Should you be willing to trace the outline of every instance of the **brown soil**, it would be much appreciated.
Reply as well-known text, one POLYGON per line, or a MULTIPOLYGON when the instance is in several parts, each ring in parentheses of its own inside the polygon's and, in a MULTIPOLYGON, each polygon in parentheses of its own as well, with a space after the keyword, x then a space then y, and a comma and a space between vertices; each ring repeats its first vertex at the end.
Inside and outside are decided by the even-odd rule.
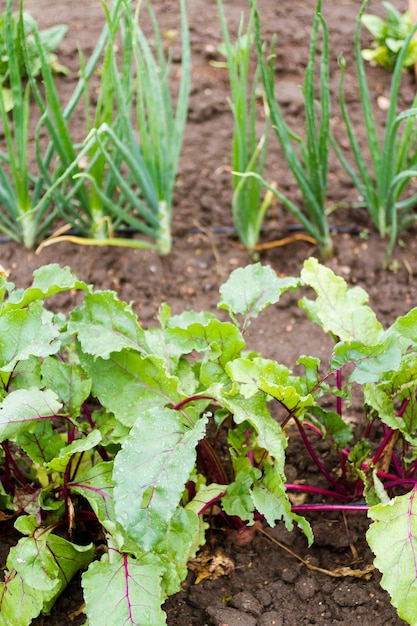
MULTIPOLYGON (((136 313, 145 326, 153 325, 160 303, 165 300, 176 313, 185 309, 215 310, 219 286, 234 268, 251 262, 247 253, 240 248, 232 229, 230 176, 228 169, 233 121, 228 106, 228 72, 208 64, 221 39, 215 0, 193 0, 188 3, 193 53, 193 83, 189 114, 174 210, 174 249, 168 257, 159 257, 154 252, 128 249, 76 247, 66 242, 46 249, 39 255, 10 243, 0 245, 0 263, 11 272, 11 280, 23 288, 30 283, 33 269, 51 261, 70 266, 80 278, 101 288, 115 289, 122 300, 133 301, 136 313)), ((331 624, 402 625, 380 584, 377 572, 370 579, 334 578, 308 568, 260 532, 249 546, 240 549, 230 528, 211 531, 208 546, 211 551, 219 550, 232 560, 236 569, 228 576, 194 585, 195 576, 191 571, 180 593, 166 602, 169 626, 238 625, 253 626, 331 624)), ((351 231, 334 233, 335 256, 328 265, 352 284, 361 284, 370 294, 370 303, 386 326, 414 306, 417 241, 410 230, 395 249, 390 272, 381 269, 387 243, 380 240, 362 211, 337 211, 332 217, 334 226, 370 230, 366 240, 351 231)), ((302 112, 300 90, 308 53, 309 36, 316 0, 258 1, 265 39, 278 32, 277 91, 289 124, 299 131, 302 112)), ((326 514, 310 516, 316 539, 314 546, 308 550, 305 539, 296 532, 289 534, 280 525, 268 533, 314 566, 330 570, 342 565, 363 569, 374 559, 364 541, 365 515, 326 514)), ((288 296, 261 316, 251 328, 249 344, 264 355, 293 367, 299 354, 309 354, 328 359, 330 346, 296 306, 296 296, 288 296)), ((58 23, 66 23, 70 29, 61 47, 60 60, 72 69, 70 76, 57 79, 65 103, 77 80, 77 44, 89 55, 104 21, 100 1, 25 0, 25 9, 35 17, 42 28, 58 23)), ((332 43, 332 95, 336 97, 338 76, 337 55, 343 50, 349 64, 347 91, 353 119, 363 137, 356 79, 353 67, 353 32, 359 3, 355 0, 323 3, 332 43)), ((297 275, 305 258, 318 252, 312 245, 301 241, 263 251, 261 261, 272 266, 279 274, 297 275)), ((71 615, 82 603, 78 580, 73 581, 51 615, 35 623, 47 625, 82 624, 86 617, 71 615)), ((334 158, 331 168, 329 202, 356 201, 355 190, 334 158)), ((286 238, 293 220, 277 205, 266 220, 262 242, 286 238)), ((297 189, 287 174, 278 148, 272 144, 267 177, 279 183, 297 201, 297 189)), ((383 114, 376 105, 378 95, 389 95, 390 76, 383 69, 369 68, 370 91, 382 129, 383 114)), ((290 445, 289 469, 293 477, 306 476, 314 470, 295 442, 290 445)), ((163 27, 172 28, 179 26, 176 0, 154 0, 163 27)), ((225 0, 225 9, 232 28, 237 29, 241 11, 247 9, 247 0, 225 0)), ((416 90, 413 80, 408 74, 403 81, 401 106, 409 106, 416 90)), ((340 115, 334 97, 334 126, 340 134, 340 115)), ((72 306, 70 297, 58 303, 62 311, 72 306)), ((382 11, 377 2, 371 2, 370 12, 382 11)), ((395 3, 401 11, 406 9, 406 0, 395 3)))

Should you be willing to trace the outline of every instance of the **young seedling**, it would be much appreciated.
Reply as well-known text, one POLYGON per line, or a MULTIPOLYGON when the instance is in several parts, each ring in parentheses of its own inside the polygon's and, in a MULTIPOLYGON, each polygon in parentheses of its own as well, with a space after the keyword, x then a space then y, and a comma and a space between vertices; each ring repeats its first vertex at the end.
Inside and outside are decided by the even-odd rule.
MULTIPOLYGON (((373 47, 370 49, 362 49, 362 59, 380 65, 393 72, 399 53, 415 21, 412 18, 412 11, 407 11, 402 14, 389 2, 382 2, 386 10, 387 19, 385 20, 376 15, 366 14, 362 14, 362 24, 367 28, 374 38, 373 47)), ((414 39, 408 43, 407 53, 404 60, 404 67, 409 68, 414 66, 417 60, 417 41, 414 39)), ((410 2, 410 9, 412 9, 413 2, 410 2)))

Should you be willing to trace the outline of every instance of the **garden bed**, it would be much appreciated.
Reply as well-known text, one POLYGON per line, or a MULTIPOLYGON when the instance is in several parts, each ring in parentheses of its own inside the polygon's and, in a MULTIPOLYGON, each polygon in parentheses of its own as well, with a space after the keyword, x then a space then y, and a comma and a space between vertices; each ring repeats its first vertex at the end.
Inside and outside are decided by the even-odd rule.
MULTIPOLYGON (((50 262, 69 265, 79 278, 102 289, 114 289, 123 301, 130 302, 144 327, 153 326, 161 302, 167 302, 175 314, 187 309, 215 311, 219 288, 232 270, 251 261, 247 253, 242 249, 232 227, 229 156, 232 133, 232 117, 226 100, 229 95, 227 70, 211 66, 210 61, 218 58, 216 49, 221 40, 215 0, 192 0, 189 5, 193 62, 190 108, 174 205, 173 252, 164 258, 154 252, 121 248, 93 248, 62 243, 44 249, 39 255, 7 241, 0 246, 0 262, 10 273, 10 279, 20 287, 30 285, 33 269, 50 262)), ((402 624, 380 584, 377 571, 363 578, 333 577, 318 569, 333 571, 343 566, 365 571, 374 558, 365 541, 366 514, 355 513, 350 515, 331 512, 309 515, 316 541, 310 549, 301 532, 288 533, 282 525, 257 533, 252 542, 240 548, 231 528, 214 528, 208 533, 207 553, 220 561, 219 567, 230 568, 224 577, 209 577, 195 586, 196 572, 191 570, 181 592, 165 603, 169 626, 238 625, 249 626, 331 624, 402 624), (285 551, 274 540, 289 548, 299 559, 285 551), (309 569, 302 561, 308 561, 315 569, 309 569)), ((335 254, 328 265, 352 285, 362 285, 370 295, 370 304, 385 327, 415 305, 415 276, 417 269, 416 230, 408 231, 395 248, 388 271, 382 269, 387 243, 380 240, 363 210, 337 210, 331 217, 335 254)), ((309 35, 314 15, 315 1, 274 3, 258 0, 265 38, 278 32, 277 93, 290 126, 296 127, 303 108, 300 89, 307 59, 309 35)), ((325 361, 331 353, 319 329, 315 335, 305 313, 295 306, 299 295, 287 294, 251 325, 248 346, 292 368, 300 354, 312 354, 325 361)), ((76 81, 78 43, 88 56, 102 27, 101 2, 25 0, 25 9, 36 18, 41 28, 65 22, 70 28, 60 50, 60 61, 71 68, 70 76, 56 79, 65 102, 76 81)), ((259 253, 261 262, 269 265, 280 275, 298 276, 304 259, 318 252, 309 242, 294 239, 293 220, 280 205, 273 206, 266 220, 260 243, 281 242, 259 253)), ((353 34, 358 8, 356 0, 346 0, 338 3, 324 3, 323 11, 329 26, 331 45, 332 96, 336 95, 338 78, 337 55, 343 50, 348 63, 346 87, 352 117, 361 133, 358 89, 353 68, 353 34)), ((77 577, 58 602, 51 616, 34 623, 48 625, 84 623, 85 616, 76 614, 83 601, 77 577)), ((331 167, 329 200, 333 203, 356 202, 356 193, 334 157, 331 167)), ((314 475, 315 467, 302 455, 296 433, 289 438, 288 467, 292 482, 314 475)), ((277 180, 295 201, 299 201, 295 183, 291 184, 277 147, 272 145, 267 171, 267 180, 277 180)), ((370 68, 368 74, 377 117, 384 118, 377 104, 378 96, 388 96, 390 75, 380 68, 370 68)), ((178 27, 177 1, 154 2, 164 28, 174 29, 178 27)), ((231 28, 237 28, 241 11, 248 6, 245 0, 224 1, 231 28)), ((412 75, 405 75, 400 101, 403 107, 410 106, 416 89, 412 75)), ((75 304, 76 296, 55 297, 54 307, 65 312, 75 304)), ((338 135, 341 118, 335 101, 332 123, 338 135)), ((379 3, 372 2, 368 11, 380 12, 379 3)), ((352 407, 352 421, 362 427, 352 407)), ((404 0, 398 8, 407 8, 404 0)))

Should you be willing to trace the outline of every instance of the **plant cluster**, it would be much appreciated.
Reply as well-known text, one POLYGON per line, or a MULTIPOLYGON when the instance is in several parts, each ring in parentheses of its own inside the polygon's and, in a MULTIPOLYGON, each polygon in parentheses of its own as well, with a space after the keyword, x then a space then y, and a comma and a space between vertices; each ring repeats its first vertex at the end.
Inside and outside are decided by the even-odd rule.
POLYGON ((367 536, 383 575, 382 584, 389 591, 400 616, 411 624, 417 620, 414 517, 417 484, 416 421, 416 308, 384 329, 367 303, 367 293, 359 287, 349 289, 344 280, 312 258, 305 262, 300 277, 279 278, 271 268, 257 264, 235 270, 220 290, 219 308, 227 312, 229 321, 221 321, 214 313, 189 311, 173 317, 166 303, 160 308, 158 328, 142 329, 129 304, 122 303, 112 291, 96 291, 75 277, 68 268, 52 265, 36 270, 31 287, 18 290, 3 274, 0 278, 1 381, 0 426, 2 476, 0 494, 3 524, 13 522, 21 537, 9 555, 0 592, 1 623, 25 626, 40 613, 47 613, 74 574, 80 570, 89 625, 138 624, 157 626, 167 623, 162 605, 166 597, 177 592, 187 572, 187 562, 203 543, 209 519, 218 514, 235 528, 250 526, 259 519, 273 527, 281 519, 289 530, 298 525, 311 543, 314 538, 308 521, 300 513, 319 508, 367 511, 373 521, 367 536), (267 306, 278 302, 283 292, 309 286, 316 298, 302 297, 300 306, 335 342, 327 365, 313 355, 300 355, 296 374, 282 364, 247 349, 245 338, 250 324, 267 306), (327 480, 329 488, 286 482, 285 455, 291 425, 298 428, 309 454, 327 480), (354 386, 362 390, 366 432, 358 441, 342 413, 354 386), (66 290, 84 291, 84 300, 67 315, 51 313, 45 306, 45 299, 66 290), (339 468, 327 467, 308 434, 312 431, 328 441, 339 461, 339 468), (296 489, 321 500, 292 507, 288 493, 296 489), (227 445, 228 458, 218 450, 227 445))
MULTIPOLYGON (((181 66, 179 92, 174 95, 170 84, 171 54, 166 52, 159 25, 148 0, 145 4, 152 31, 152 42, 141 28, 142 3, 131 0, 115 0, 109 5, 102 1, 105 24, 100 38, 88 62, 80 55, 81 77, 67 106, 62 110, 51 66, 51 48, 57 44, 64 31, 59 27, 48 33, 39 33, 35 23, 24 14, 22 0, 17 21, 12 14, 12 0, 8 0, 4 17, 3 89, 0 101, 0 113, 5 135, 6 152, 0 152, 0 231, 29 247, 44 239, 60 218, 66 225, 41 245, 47 245, 64 239, 83 244, 150 247, 165 255, 171 248, 172 203, 187 114, 190 83, 190 46, 185 0, 179 0, 181 27, 181 66), (34 132, 37 173, 29 172, 29 98, 34 97, 39 110, 39 119, 34 132), (84 102, 86 116, 85 140, 78 146, 71 136, 70 121, 84 102), (98 101, 92 105, 91 84, 99 73, 98 101), (122 236, 126 230, 141 234, 140 238, 122 236), (39 74, 45 87, 41 90, 35 76, 39 74), (47 144, 41 138, 46 132, 47 144)), ((304 135, 289 129, 275 95, 275 38, 268 53, 262 39, 256 0, 252 0, 246 31, 242 17, 236 42, 232 43, 221 0, 217 3, 231 88, 230 104, 234 120, 232 147, 232 214, 238 236, 249 251, 255 250, 268 207, 274 195, 317 243, 322 258, 330 258, 333 248, 328 219, 327 186, 330 149, 334 150, 350 178, 381 237, 388 238, 386 263, 400 234, 417 220, 412 182, 416 175, 416 106, 398 113, 398 100, 402 71, 409 63, 409 52, 415 42, 415 26, 405 30, 401 16, 387 3, 387 26, 364 13, 369 0, 363 0, 358 17, 354 42, 357 72, 371 168, 354 133, 344 92, 345 60, 340 58, 341 74, 339 101, 351 150, 348 156, 330 132, 329 37, 326 22, 322 15, 322 0, 317 1, 303 88, 305 108, 304 135), (394 31, 404 35, 404 45, 397 47, 383 142, 379 141, 360 45, 361 23, 376 31, 378 25, 390 43, 394 31), (301 209, 274 183, 268 183, 263 176, 268 156, 268 139, 272 127, 304 201, 301 209), (258 109, 263 109, 263 133, 259 134, 258 109), (257 67, 251 80, 254 50, 257 67), (261 94, 264 106, 258 107, 261 94)))
MULTIPOLYGON (((275 97, 275 70, 274 41, 269 56, 264 58, 260 30, 259 15, 255 12, 258 59, 261 67, 262 81, 273 125, 286 160, 302 194, 305 208, 302 212, 278 190, 268 187, 300 222, 308 233, 317 241, 319 250, 325 259, 332 255, 332 243, 326 208, 327 176, 331 146, 358 191, 363 204, 382 238, 388 238, 386 260, 387 264, 399 235, 417 219, 414 209, 416 197, 411 184, 417 175, 416 162, 417 147, 415 122, 417 111, 414 102, 410 109, 398 113, 398 99, 403 69, 408 61, 408 55, 417 26, 408 29, 403 46, 398 47, 393 76, 391 80, 390 101, 385 124, 385 134, 382 144, 379 139, 360 46, 361 24, 367 18, 364 14, 370 0, 363 0, 357 20, 354 42, 356 65, 368 149, 371 156, 371 170, 362 147, 358 142, 351 122, 344 92, 345 60, 340 56, 341 76, 339 94, 339 102, 351 152, 347 157, 330 130, 329 46, 326 22, 321 13, 322 1, 318 0, 311 38, 309 60, 306 71, 303 89, 305 105, 305 139, 297 135, 288 128, 275 97), (319 29, 322 33, 322 43, 319 87, 315 88, 315 67, 317 52, 317 41, 319 29)), ((256 9, 257 1, 252 0, 251 6, 256 9)), ((254 171, 253 176, 259 177, 259 173, 254 171)))
POLYGON ((139 23, 139 14, 142 3, 131 0, 114 0, 110 6, 102 1, 106 25, 88 62, 80 55, 81 77, 66 107, 62 109, 45 45, 35 23, 29 23, 33 42, 30 48, 26 44, 29 26, 24 16, 22 0, 17 25, 17 41, 22 54, 28 81, 22 83, 20 61, 14 53, 15 41, 11 34, 16 31, 12 10, 12 0, 8 0, 5 17, 6 49, 5 60, 14 107, 10 117, 4 96, 0 98, 0 112, 6 139, 6 152, 0 154, 0 200, 2 205, 0 228, 6 235, 30 248, 44 238, 59 217, 65 221, 64 233, 71 227, 77 231, 73 241, 98 245, 115 245, 115 231, 131 229, 142 234, 142 239, 117 238, 117 245, 156 248, 162 255, 170 251, 172 198, 187 111, 190 75, 190 45, 184 0, 180 0, 182 52, 182 67, 179 91, 174 105, 170 85, 171 54, 166 52, 154 13, 148 1, 146 6, 153 29, 153 46, 146 38, 139 23), (35 152, 38 174, 29 173, 29 101, 33 96, 40 112, 35 132, 35 152), (86 117, 85 141, 80 145, 74 143, 69 123, 84 102, 86 117), (90 93, 93 76, 100 76, 98 101, 93 107, 90 93), (36 50, 38 61, 35 72, 31 59, 31 49, 36 50), (35 78, 39 72, 44 89, 35 78), (41 140, 42 133, 47 135, 48 141, 41 140))

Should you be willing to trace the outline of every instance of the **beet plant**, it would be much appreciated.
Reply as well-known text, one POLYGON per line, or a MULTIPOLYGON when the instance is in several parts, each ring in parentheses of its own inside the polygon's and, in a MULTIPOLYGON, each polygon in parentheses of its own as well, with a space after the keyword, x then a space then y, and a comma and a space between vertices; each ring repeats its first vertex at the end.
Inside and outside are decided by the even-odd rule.
POLYGON ((219 307, 230 317, 226 322, 211 312, 186 312, 173 316, 166 304, 161 307, 156 328, 142 329, 132 309, 110 291, 97 291, 54 264, 37 270, 30 288, 17 290, 4 274, 0 276, 0 415, 2 528, 9 533, 14 523, 18 543, 9 552, 0 593, 1 624, 26 626, 41 613, 47 614, 72 577, 81 569, 86 614, 89 625, 138 624, 165 625, 164 600, 178 591, 187 574, 187 563, 204 543, 210 520, 217 514, 234 529, 251 528, 256 521, 272 526, 281 521, 289 529, 300 526, 310 544, 314 540, 307 513, 314 509, 361 510, 373 519, 367 536, 383 581, 400 616, 411 624, 416 622, 415 511, 416 470, 415 437, 416 338, 417 309, 412 310, 384 331, 360 286, 349 289, 345 281, 314 259, 308 259, 299 277, 278 278, 272 268, 256 264, 235 270, 220 291, 219 307), (300 355, 294 372, 277 361, 247 349, 248 326, 267 306, 277 303, 284 292, 309 286, 316 297, 299 300, 309 317, 335 340, 327 365, 314 356, 300 355), (292 425, 301 433, 306 449, 328 481, 328 487, 288 483, 285 472, 285 456, 292 425), (61 291, 84 292, 84 299, 66 316, 48 311, 43 301, 61 291), (343 415, 354 387, 363 397, 364 436, 358 439, 343 415), (327 466, 309 433, 325 438, 339 461, 339 470, 327 466), (288 493, 305 490, 305 504, 292 507, 288 493))

